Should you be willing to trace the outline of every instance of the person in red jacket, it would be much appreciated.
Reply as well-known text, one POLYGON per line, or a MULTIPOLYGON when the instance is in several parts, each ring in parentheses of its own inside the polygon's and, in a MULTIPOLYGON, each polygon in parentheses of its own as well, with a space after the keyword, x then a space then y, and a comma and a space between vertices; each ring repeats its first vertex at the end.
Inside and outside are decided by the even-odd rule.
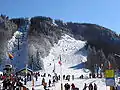
POLYGON ((71 90, 74 90, 75 88, 75 86, 73 82, 71 85, 71 90))

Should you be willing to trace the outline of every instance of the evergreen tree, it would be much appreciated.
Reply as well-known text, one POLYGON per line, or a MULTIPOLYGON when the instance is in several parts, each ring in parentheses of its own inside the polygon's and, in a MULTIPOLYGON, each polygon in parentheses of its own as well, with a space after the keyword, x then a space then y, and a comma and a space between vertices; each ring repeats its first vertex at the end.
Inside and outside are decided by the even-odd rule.
POLYGON ((97 52, 97 56, 98 66, 102 68, 103 72, 104 71, 106 67, 105 68, 105 64, 106 58, 104 53, 103 50, 98 50, 97 52))
POLYGON ((118 67, 116 62, 115 59, 114 55, 113 54, 109 54, 107 59, 109 60, 112 67, 112 68, 116 69, 118 67))
POLYGON ((44 68, 43 62, 41 58, 38 50, 37 49, 36 56, 36 69, 38 69, 39 70, 44 68))
POLYGON ((90 48, 92 47, 88 45, 88 50, 87 63, 86 61, 87 69, 88 67, 91 71, 92 72, 94 73, 96 66, 99 67, 104 71, 106 67, 105 67, 104 63, 106 60, 105 54, 104 54, 103 50, 100 50, 96 51, 95 47, 90 48))
POLYGON ((28 64, 29 68, 33 69, 33 65, 34 65, 33 61, 34 59, 33 55, 28 57, 30 58, 29 59, 28 64))
POLYGON ((44 69, 43 61, 40 56, 39 51, 37 49, 36 55, 33 55, 29 57, 29 62, 28 63, 30 68, 34 70, 39 70, 44 69))
POLYGON ((104 53, 103 50, 98 50, 97 53, 97 63, 100 67, 102 63, 103 65, 104 63, 106 58, 104 53))
POLYGON ((95 47, 92 47, 92 49, 89 45, 88 48, 88 50, 87 63, 86 63, 88 68, 90 69, 93 74, 95 70, 94 71, 94 67, 97 63, 96 58, 96 52, 95 47))

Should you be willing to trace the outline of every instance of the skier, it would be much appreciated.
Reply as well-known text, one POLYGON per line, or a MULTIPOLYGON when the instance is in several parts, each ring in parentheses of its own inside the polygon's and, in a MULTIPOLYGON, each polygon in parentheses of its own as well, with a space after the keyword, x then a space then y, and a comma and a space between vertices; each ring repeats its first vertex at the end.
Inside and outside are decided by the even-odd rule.
POLYGON ((83 75, 81 75, 81 79, 83 79, 83 75))
POLYGON ((51 80, 49 78, 49 88, 51 84, 51 80))
POLYGON ((65 80, 65 75, 63 75, 63 80, 65 80))
POLYGON ((38 79, 38 78, 37 74, 35 74, 36 82, 38 79))
POLYGON ((92 77, 93 78, 95 78, 95 74, 93 72, 92 77))
POLYGON ((58 83, 59 78, 60 77, 56 76, 56 80, 58 83))
POLYGON ((55 79, 53 79, 53 86, 55 86, 55 79))
POLYGON ((60 74, 58 77, 58 80, 60 80, 60 74))
POLYGON ((24 84, 25 86, 27 82, 27 78, 25 76, 24 80, 24 84))
POLYGON ((74 90, 75 88, 75 86, 73 82, 71 85, 71 90, 74 90))
POLYGON ((92 74, 90 72, 89 77, 90 79, 92 75, 92 74))
POLYGON ((70 86, 67 82, 64 86, 65 88, 65 90, 70 90, 70 86))
POLYGON ((44 90, 46 90, 47 84, 45 81, 43 84, 44 88, 44 90))
POLYGON ((97 90, 97 86, 94 82, 94 90, 97 90))
POLYGON ((45 72, 43 76, 46 77, 46 73, 45 72))
POLYGON ((86 90, 87 88, 87 84, 85 83, 83 90, 86 90))
POLYGON ((93 90, 93 86, 91 82, 88 87, 90 89, 88 90, 93 90))
POLYGON ((66 78, 66 80, 70 81, 70 75, 67 75, 66 78))
POLYGON ((42 86, 45 81, 44 77, 42 80, 42 86))
POLYGON ((74 80, 74 75, 72 75, 72 80, 74 80))
POLYGON ((30 73, 30 82, 32 79, 32 75, 30 73))
POLYGON ((3 89, 7 89, 7 80, 5 80, 7 79, 3 80, 2 84, 3 82, 3 89))

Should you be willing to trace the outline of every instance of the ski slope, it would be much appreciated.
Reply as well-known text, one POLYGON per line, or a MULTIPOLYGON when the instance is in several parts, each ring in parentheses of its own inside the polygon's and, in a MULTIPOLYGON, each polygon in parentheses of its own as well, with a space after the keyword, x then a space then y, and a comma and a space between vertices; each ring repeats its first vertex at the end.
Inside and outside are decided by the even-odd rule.
MULTIPOLYGON (((45 73, 44 72, 52 75, 52 76, 54 75, 53 71, 55 68, 55 73, 57 73, 57 75, 60 75, 62 70, 62 75, 70 75, 70 76, 74 75, 75 77, 75 79, 74 80, 70 79, 70 81, 63 80, 56 83, 55 86, 50 87, 49 89, 52 90, 61 90, 61 82, 62 82, 64 86, 65 83, 70 83, 68 84, 74 83, 77 88, 78 86, 79 90, 83 90, 83 89, 85 82, 88 86, 91 83, 96 83, 98 86, 98 90, 107 90, 105 84, 105 80, 104 78, 100 79, 99 78, 93 79, 89 79, 87 78, 89 73, 90 73, 90 71, 84 68, 78 69, 77 69, 79 66, 79 64, 83 63, 88 60, 86 59, 87 55, 87 51, 83 50, 84 46, 85 46, 86 42, 78 40, 76 40, 68 35, 63 35, 65 36, 62 36, 61 40, 57 41, 59 42, 53 46, 55 47, 52 47, 48 56, 43 59, 44 65, 44 71, 40 71, 41 73, 45 73), (61 67, 58 63, 59 59, 60 61, 60 55, 61 57, 62 64, 61 67), (77 78, 81 75, 85 75, 83 76, 86 78, 82 79, 77 78), (76 68, 70 68, 76 66, 78 65, 78 67, 76 68)), ((35 86, 34 89, 37 90, 44 90, 42 85, 41 84, 42 79, 40 76, 37 82, 35 82, 35 86)), ((48 80, 51 79, 52 81, 52 78, 48 77, 45 78, 45 79, 48 85, 48 80)), ((31 83, 28 83, 27 87, 28 86, 31 90, 31 83)), ((63 89, 64 90, 65 90, 64 87, 63 85, 63 89)), ((87 88, 86 90, 88 90, 87 88)))
POLYGON ((86 56, 87 58, 87 52, 85 51, 80 50, 85 47, 86 42, 78 40, 76 40, 73 38, 67 35, 63 35, 65 36, 62 36, 61 40, 59 40, 57 44, 54 44, 54 47, 52 47, 48 56, 43 59, 45 72, 48 73, 52 73, 55 67, 55 72, 59 74, 60 74, 61 68, 62 66, 62 73, 65 74, 71 74, 72 71, 73 76, 75 73, 75 76, 80 76, 79 72, 80 73, 85 74, 83 69, 80 69, 70 68, 75 66, 77 65, 86 61, 87 61, 86 56), (60 55, 61 56, 61 60, 62 64, 61 67, 58 63, 60 59, 60 55), (84 57, 82 54, 79 53, 84 53, 84 57))
MULTIPOLYGON (((85 82, 88 86, 91 83, 96 83, 98 87, 98 90, 108 90, 110 89, 106 89, 105 83, 105 79, 104 78, 100 79, 99 78, 93 79, 89 79, 87 78, 90 72, 90 71, 86 69, 81 67, 82 63, 86 62, 87 60, 87 52, 84 48, 86 42, 78 40, 76 40, 68 35, 63 35, 65 36, 62 36, 61 40, 58 41, 58 43, 54 44, 54 47, 52 47, 48 56, 44 58, 43 57, 44 66, 44 70, 39 72, 42 74, 44 73, 51 74, 53 77, 54 75, 53 71, 55 68, 55 73, 57 73, 57 75, 60 75, 62 70, 62 75, 70 75, 70 76, 74 75, 75 79, 73 81, 70 77, 70 81, 62 80, 63 85, 66 83, 69 83, 71 85, 72 83, 76 84, 74 85, 80 89, 78 90, 83 90, 83 89, 85 82), (62 64, 61 67, 58 63, 60 59, 60 55, 61 56, 61 60, 62 64), (79 79, 80 75, 84 75, 85 78, 83 79, 79 79), (82 68, 79 68, 80 67, 82 68)), ((42 85, 42 78, 40 77, 39 76, 38 81, 35 81, 35 78, 34 79, 35 82, 34 87, 35 90, 44 90, 42 85)), ((51 90, 61 90, 61 80, 54 84, 56 85, 48 88, 51 90)), ((30 89, 28 90, 32 90, 32 82, 27 82, 27 84, 26 86, 30 89)), ((49 76, 45 77, 45 81, 47 82, 47 86, 49 78, 52 82, 52 77, 47 77, 49 76)), ((15 42, 15 38, 13 36, 13 40, 12 38, 13 42, 15 42)), ((10 52, 13 48, 9 48, 10 52)), ((12 45, 14 44, 10 43, 8 44, 12 45)), ((65 90, 64 87, 65 86, 63 86, 63 90, 65 90)), ((88 90, 88 89, 89 88, 85 89, 88 90)), ((15 35, 16 37, 16 34, 15 35)))
MULTIPOLYGON (((57 75, 60 75, 62 71, 62 75, 70 75, 70 76, 74 75, 75 79, 74 80, 70 79, 70 81, 62 80, 63 85, 66 83, 70 83, 68 84, 74 83, 77 88, 78 86, 79 90, 82 90, 84 86, 84 84, 85 82, 88 86, 90 82, 91 83, 96 83, 98 86, 98 90, 106 90, 105 81, 104 79, 98 79, 100 78, 94 79, 89 79, 87 78, 90 72, 89 70, 85 69, 83 63, 87 61, 87 52, 84 48, 84 47, 86 43, 85 41, 76 40, 68 35, 63 35, 65 36, 62 36, 61 40, 57 41, 59 42, 55 44, 54 45, 51 49, 49 55, 47 57, 43 58, 44 66, 44 70, 39 72, 42 74, 44 73, 51 74, 53 77, 54 75, 53 71, 54 69, 56 74, 57 72, 57 75), (61 67, 58 63, 60 59, 60 55, 61 56, 61 60, 62 64, 61 67), (80 79, 78 78, 82 75, 84 75, 85 79, 80 79)), ((42 85, 41 84, 42 79, 40 76, 36 82, 34 77, 35 84, 34 89, 37 90, 44 90, 42 85)), ((56 85, 49 88, 51 90, 61 90, 61 81, 60 81, 54 84, 56 85)), ((31 90, 32 90, 32 82, 28 82, 26 86, 31 90)), ((45 80, 47 83, 48 86, 48 80, 51 79, 52 81, 52 77, 45 77, 45 80)), ((65 90, 64 87, 65 86, 63 86, 63 90, 65 90)))

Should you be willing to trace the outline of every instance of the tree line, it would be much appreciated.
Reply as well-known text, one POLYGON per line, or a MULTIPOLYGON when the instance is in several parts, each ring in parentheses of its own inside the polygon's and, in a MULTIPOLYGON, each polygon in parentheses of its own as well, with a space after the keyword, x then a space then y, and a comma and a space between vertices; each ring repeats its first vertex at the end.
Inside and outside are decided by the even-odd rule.
POLYGON ((87 48, 88 53, 86 65, 87 68, 91 70, 91 72, 95 73, 94 72, 95 67, 94 69, 95 65, 97 65, 99 67, 103 68, 103 72, 104 71, 107 69, 112 68, 110 69, 115 69, 119 68, 119 66, 116 61, 114 54, 111 54, 111 53, 107 55, 105 55, 102 49, 98 50, 95 50, 97 49, 93 46, 92 48, 89 44, 87 48))

